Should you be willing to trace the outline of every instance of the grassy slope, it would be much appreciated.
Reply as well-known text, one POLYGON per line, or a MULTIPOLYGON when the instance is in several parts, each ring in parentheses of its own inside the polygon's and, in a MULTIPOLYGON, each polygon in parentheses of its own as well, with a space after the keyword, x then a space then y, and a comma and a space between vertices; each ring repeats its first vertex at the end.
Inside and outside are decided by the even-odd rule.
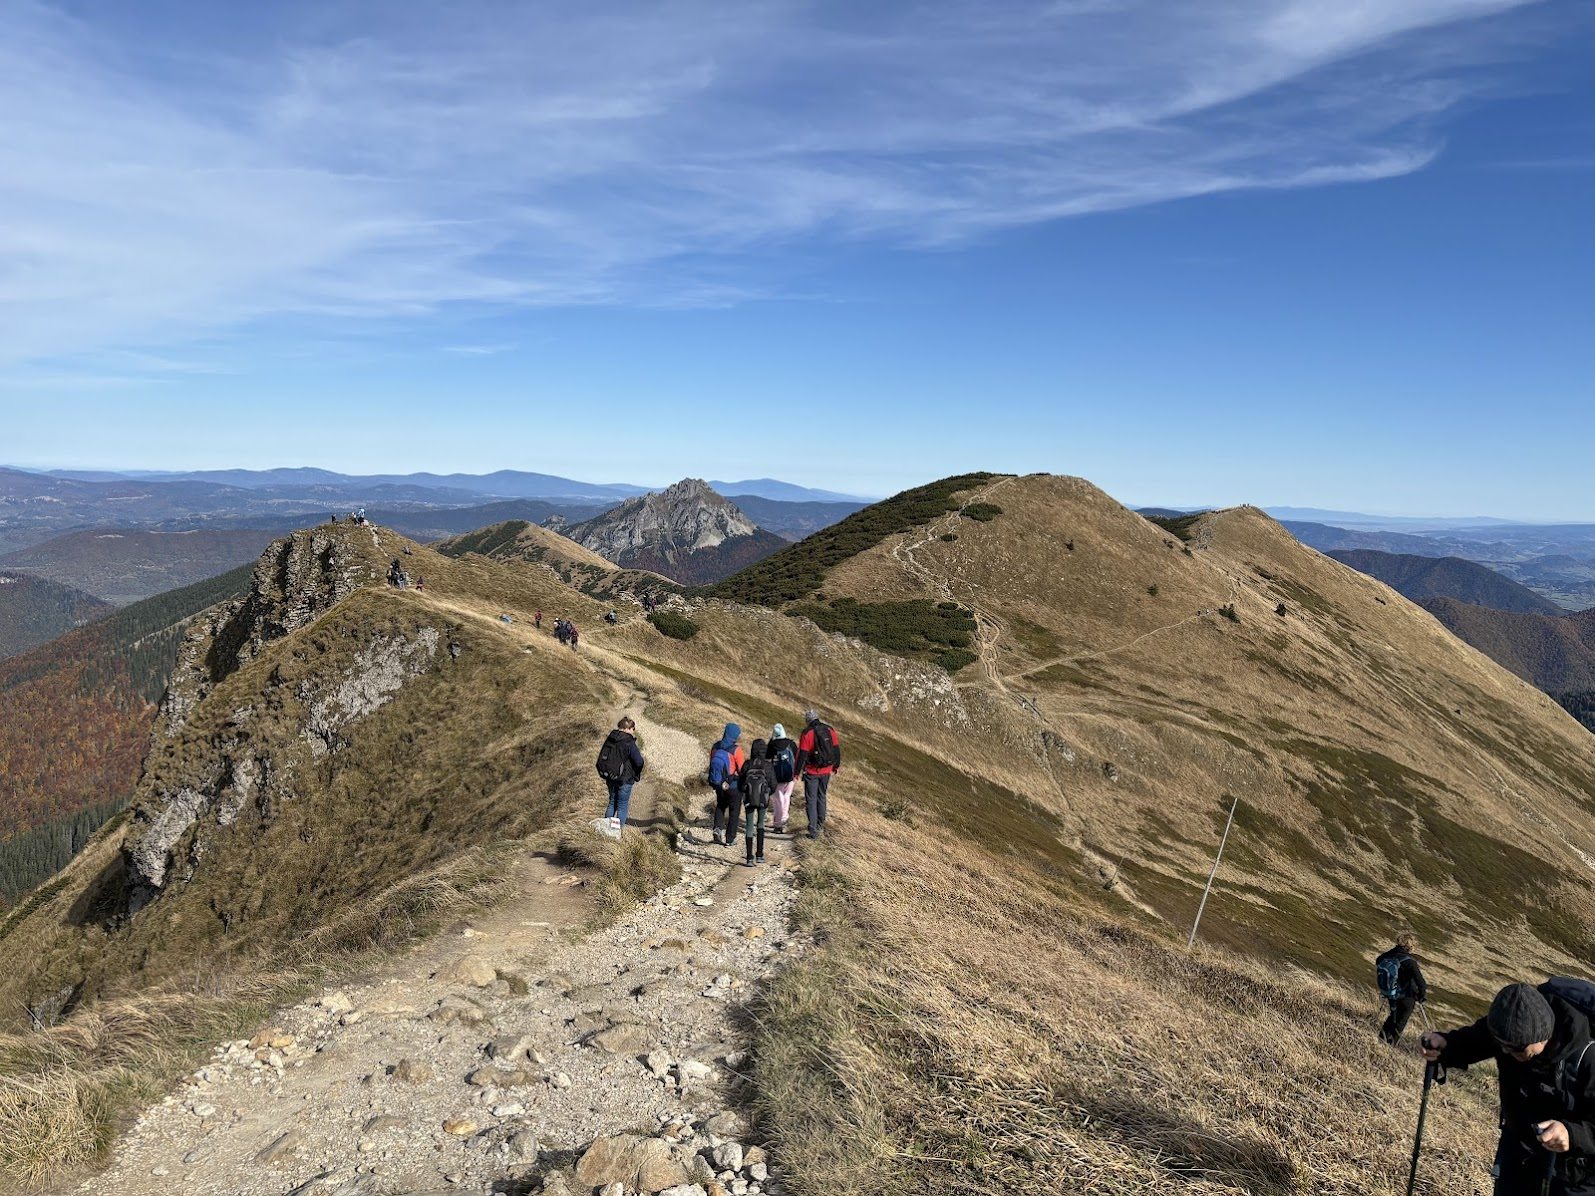
POLYGON ((1430 598, 1421 604, 1450 631, 1532 685, 1552 693, 1595 689, 1595 614, 1584 612, 1552 616, 1492 610, 1447 598, 1430 598))

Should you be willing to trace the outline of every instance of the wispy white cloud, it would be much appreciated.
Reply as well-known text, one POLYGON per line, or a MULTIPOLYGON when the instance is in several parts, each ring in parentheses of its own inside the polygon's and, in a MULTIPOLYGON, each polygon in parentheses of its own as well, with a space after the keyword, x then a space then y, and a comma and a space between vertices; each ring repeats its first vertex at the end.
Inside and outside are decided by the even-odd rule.
POLYGON ((512 344, 505 343, 501 344, 464 344, 443 346, 442 351, 453 354, 479 357, 493 356, 512 351, 516 346, 512 344))
POLYGON ((800 0, 660 0, 600 6, 569 0, 441 6, 414 2, 263 6, 223 28, 197 0, 189 19, 150 24, 130 6, 97 7, 94 25, 34 0, 0 2, 0 360, 34 359, 114 346, 150 346, 271 315, 417 316, 447 305, 734 302, 761 284, 735 267, 740 255, 863 237, 906 246, 956 243, 1003 227, 1238 189, 1296 187, 1389 177, 1421 168, 1437 151, 1436 120, 1465 95, 1466 70, 1495 52, 1478 22, 1534 0, 1064 0, 1044 5, 997 5, 971 0, 836 5, 800 0))

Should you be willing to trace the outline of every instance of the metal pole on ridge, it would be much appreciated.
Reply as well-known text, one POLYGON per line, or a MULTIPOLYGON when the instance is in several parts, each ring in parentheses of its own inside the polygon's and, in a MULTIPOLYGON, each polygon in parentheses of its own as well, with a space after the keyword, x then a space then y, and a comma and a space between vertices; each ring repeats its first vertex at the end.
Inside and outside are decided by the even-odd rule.
POLYGON ((1233 800, 1221 841, 1207 884, 1189 935, 1187 946, 1188 950, 1193 947, 1199 924, 1220 864, 1239 800, 1237 795, 1233 800))

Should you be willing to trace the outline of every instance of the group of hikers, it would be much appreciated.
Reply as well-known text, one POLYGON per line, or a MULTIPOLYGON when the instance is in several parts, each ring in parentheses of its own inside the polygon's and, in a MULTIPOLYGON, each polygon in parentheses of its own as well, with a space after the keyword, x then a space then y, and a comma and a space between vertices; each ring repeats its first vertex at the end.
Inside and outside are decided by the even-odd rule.
MULTIPOLYGON (((391 561, 386 578, 388 584, 397 588, 408 588, 412 583, 409 575, 397 557, 391 561)), ((414 584, 415 590, 424 591, 425 585, 424 578, 418 575, 415 579, 414 584)))
MULTIPOLYGON (((711 834, 716 845, 736 846, 740 825, 744 832, 746 867, 765 863, 766 814, 770 816, 769 834, 787 834, 792 795, 800 778, 803 786, 808 838, 820 839, 826 823, 829 782, 842 769, 840 738, 813 708, 804 713, 805 726, 797 739, 789 737, 782 723, 775 724, 768 739, 755 738, 745 756, 741 747, 742 731, 738 724, 729 722, 710 750, 706 779, 715 796, 711 834)), ((646 765, 636 741, 634 720, 624 716, 605 740, 595 765, 609 792, 605 815, 611 829, 617 833, 627 822, 631 791, 646 765)))
MULTIPOLYGON (((1428 1028, 1419 1039, 1425 1062, 1425 1110, 1430 1083, 1445 1083, 1446 1072, 1493 1059, 1499 1076, 1500 1132, 1493 1170, 1495 1196, 1595 1196, 1595 1053, 1590 1019, 1595 1015, 1595 982, 1555 976, 1542 984, 1510 983, 1496 994, 1485 1016, 1471 1024, 1442 1032, 1428 1028)), ((1390 1011, 1379 1032, 1382 1040, 1395 1046, 1414 1010, 1427 1000, 1427 984, 1413 952, 1417 937, 1408 931, 1375 960, 1376 980, 1390 1011)), ((1424 1119, 1421 1112, 1407 1191, 1413 1191, 1424 1119)))

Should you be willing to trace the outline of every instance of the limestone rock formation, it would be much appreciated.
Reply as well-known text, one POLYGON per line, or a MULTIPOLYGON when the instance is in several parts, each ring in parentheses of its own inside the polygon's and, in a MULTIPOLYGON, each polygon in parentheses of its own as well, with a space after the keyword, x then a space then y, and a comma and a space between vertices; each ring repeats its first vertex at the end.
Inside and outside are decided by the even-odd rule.
POLYGON ((685 479, 662 491, 631 499, 598 517, 560 529, 567 537, 623 568, 648 569, 685 584, 702 584, 719 580, 785 546, 783 538, 762 530, 733 504, 699 479, 685 479))

